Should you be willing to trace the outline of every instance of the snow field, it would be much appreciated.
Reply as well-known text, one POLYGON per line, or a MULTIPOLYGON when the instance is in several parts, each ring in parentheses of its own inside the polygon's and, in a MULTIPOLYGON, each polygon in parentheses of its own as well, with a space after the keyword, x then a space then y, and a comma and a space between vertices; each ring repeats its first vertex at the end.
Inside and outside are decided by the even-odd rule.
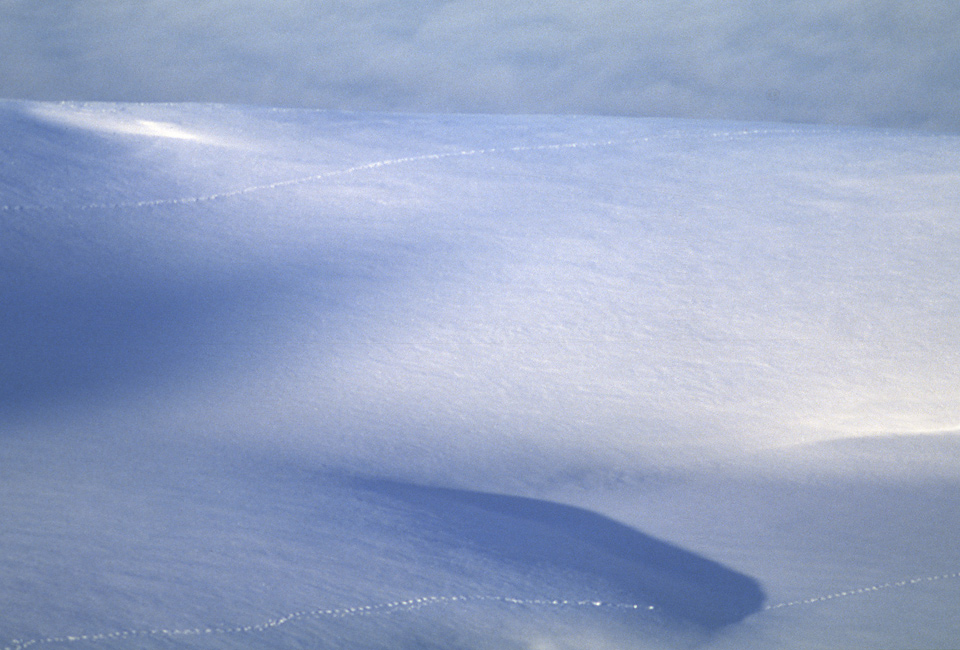
POLYGON ((571 633, 566 647, 667 646, 750 647, 939 647, 955 636, 957 451, 960 201, 958 138, 797 126, 564 117, 404 116, 179 105, 5 104, 0 111, 0 358, 0 520, 0 574, 17 586, 0 590, 0 636, 9 650, 45 645, 186 641, 197 647, 241 647, 276 629, 334 647, 390 647, 391 635, 418 647, 564 647, 561 633, 535 629, 540 614, 571 633), (633 597, 645 589, 662 598, 677 589, 713 603, 700 562, 756 581, 769 600, 708 638, 688 628, 692 614, 633 597), (649 537, 689 560, 689 570, 652 580, 658 562, 638 560, 631 545, 649 537), (403 501, 338 484, 331 477, 393 482, 413 495, 403 501), (628 633, 609 617, 579 618, 574 609, 641 615, 628 633), (620 550, 577 531, 576 521, 607 528, 620 550), (618 565, 646 575, 634 591, 616 579, 618 565), (482 604, 457 621, 454 609, 482 604))

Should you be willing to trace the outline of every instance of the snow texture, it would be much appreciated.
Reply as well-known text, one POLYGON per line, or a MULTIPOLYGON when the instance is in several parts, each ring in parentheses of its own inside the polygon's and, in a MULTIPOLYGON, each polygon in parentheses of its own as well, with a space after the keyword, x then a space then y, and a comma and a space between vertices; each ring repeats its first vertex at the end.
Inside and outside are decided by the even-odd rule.
POLYGON ((952 136, 769 124, 586 117, 376 114, 203 105, 10 103, 0 111, 0 648, 711 648, 950 647, 960 636, 960 512, 960 262, 960 139, 952 136))

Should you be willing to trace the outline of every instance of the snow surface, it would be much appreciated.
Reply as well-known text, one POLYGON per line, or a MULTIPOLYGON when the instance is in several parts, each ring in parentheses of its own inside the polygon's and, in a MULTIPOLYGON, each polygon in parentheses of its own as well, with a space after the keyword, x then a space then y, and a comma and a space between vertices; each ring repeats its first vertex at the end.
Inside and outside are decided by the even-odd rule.
POLYGON ((0 106, 0 648, 740 648, 951 647, 960 636, 960 261, 960 137, 772 124, 545 116, 392 115, 196 105, 4 103, 0 106))

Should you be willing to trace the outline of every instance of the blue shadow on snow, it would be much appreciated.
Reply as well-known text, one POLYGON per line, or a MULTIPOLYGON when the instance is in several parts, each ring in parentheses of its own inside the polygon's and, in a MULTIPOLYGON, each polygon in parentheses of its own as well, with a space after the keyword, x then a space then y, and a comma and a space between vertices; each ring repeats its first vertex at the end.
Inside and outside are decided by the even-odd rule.
POLYGON ((758 582, 752 578, 687 550, 645 534, 604 516, 581 508, 530 498, 425 486, 391 481, 355 479, 359 487, 409 504, 429 512, 431 518, 460 536, 464 543, 486 554, 508 561, 539 566, 549 566, 583 575, 609 585, 621 597, 653 605, 663 617, 713 630, 738 622, 761 609, 765 596, 758 582))

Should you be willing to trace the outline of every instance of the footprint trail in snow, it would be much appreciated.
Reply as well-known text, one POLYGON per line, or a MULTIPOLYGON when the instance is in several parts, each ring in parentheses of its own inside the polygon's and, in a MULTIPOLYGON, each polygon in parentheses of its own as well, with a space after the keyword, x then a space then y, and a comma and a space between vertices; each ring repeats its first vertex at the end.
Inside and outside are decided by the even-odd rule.
MULTIPOLYGON (((447 604, 490 602, 512 605, 551 608, 574 607, 600 608, 655 613, 656 607, 650 604, 609 602, 596 600, 525 599, 503 596, 462 595, 458 596, 428 596, 372 605, 343 608, 316 609, 290 613, 255 624, 240 626, 203 627, 175 629, 159 628, 57 636, 25 640, 13 639, 0 650, 20 650, 47 645, 66 645, 72 643, 166 637, 166 638, 250 634, 260 633, 299 621, 385 614, 447 604)), ((765 606, 762 612, 832 601, 838 599, 926 583, 960 578, 959 572, 917 577, 765 606)))
MULTIPOLYGON (((42 212, 58 210, 71 210, 82 211, 112 209, 143 208, 204 203, 238 197, 261 192, 317 182, 325 179, 348 175, 380 168, 418 162, 507 153, 515 153, 634 145, 650 141, 682 137, 678 134, 668 133, 624 140, 610 140, 507 147, 497 147, 418 155, 382 160, 307 176, 288 179, 205 195, 108 203, 91 203, 70 207, 34 205, 0 205, 0 212, 42 212)), ((754 129, 735 132, 724 132, 709 134, 712 139, 733 138, 770 133, 794 133, 790 130, 765 131, 754 129)))

